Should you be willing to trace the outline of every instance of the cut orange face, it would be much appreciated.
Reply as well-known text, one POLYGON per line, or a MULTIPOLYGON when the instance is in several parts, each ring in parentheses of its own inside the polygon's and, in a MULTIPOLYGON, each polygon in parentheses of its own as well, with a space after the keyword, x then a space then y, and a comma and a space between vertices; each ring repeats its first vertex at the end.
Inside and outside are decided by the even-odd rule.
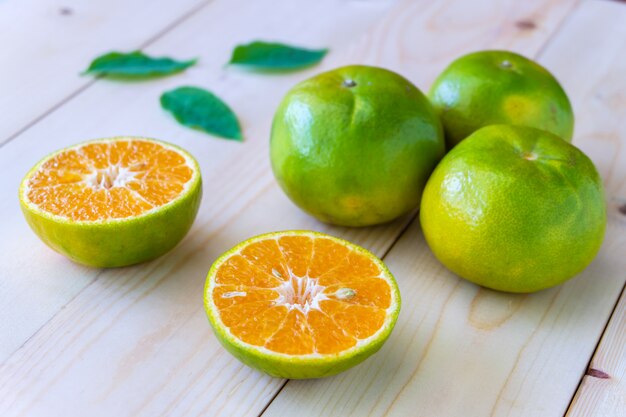
POLYGON ((178 197, 197 172, 188 157, 175 148, 154 141, 130 139, 123 139, 85 143, 62 151, 48 158, 33 172, 27 177, 24 190, 26 201, 37 206, 40 210, 72 220, 81 221, 95 221, 136 216, 167 204, 178 197))
POLYGON ((382 261, 366 250, 343 240, 319 233, 304 231, 291 231, 263 235, 243 242, 218 259, 209 272, 205 294, 205 307, 216 334, 224 346, 243 362, 274 376, 289 378, 311 378, 332 375, 357 364, 378 350, 389 335, 396 321, 400 306, 400 297, 396 282, 382 261))
POLYGON ((54 249, 81 263, 99 266, 120 266, 143 261, 160 255, 175 245, 189 229, 197 211, 201 193, 199 168, 193 157, 178 147, 151 139, 125 137, 91 141, 61 150, 43 159, 25 177, 20 188, 20 201, 27 220, 35 232, 54 249))

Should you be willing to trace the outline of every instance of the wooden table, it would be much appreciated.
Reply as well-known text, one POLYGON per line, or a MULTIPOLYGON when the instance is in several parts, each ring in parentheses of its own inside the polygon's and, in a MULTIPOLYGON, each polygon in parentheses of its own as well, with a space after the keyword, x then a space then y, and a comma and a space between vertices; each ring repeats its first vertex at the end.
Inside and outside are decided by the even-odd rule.
POLYGON ((106 0, 0 0, 0 170, 0 416, 363 416, 626 416, 626 46, 626 3, 606 0, 446 1, 408 0, 254 0, 106 0), (504 47, 536 59, 556 74, 573 100, 577 122, 574 142, 594 160, 603 176, 609 209, 606 239, 598 258, 579 276, 557 288, 530 295, 509 295, 485 290, 457 278, 438 263, 427 248, 414 215, 381 228, 339 229, 316 222, 296 208, 280 191, 269 169, 267 148, 271 117, 280 99, 293 84, 322 70, 353 63, 380 65, 401 73, 425 91, 439 71, 454 58, 468 51, 504 47), (398 325, 381 352, 354 369, 332 378, 310 381, 289 381, 270 378, 246 367, 224 351, 213 336, 201 305, 205 275, 214 258, 234 244, 257 233, 285 229, 315 229, 353 240, 382 256, 398 279, 404 302, 398 325), (192 231, 174 251, 150 263, 122 269, 98 270, 76 265, 45 247, 28 228, 18 208, 17 187, 25 172, 46 153, 86 139, 122 134, 149 136, 174 142, 191 151, 200 162, 204 181, 204 200, 192 231), (221 140, 178 126, 158 105, 158 96, 167 89, 188 84, 207 87, 230 103, 243 121, 245 143, 221 140), (276 77, 224 68, 234 45, 256 39, 279 40, 312 47, 328 47, 332 50, 320 67, 276 77), (177 76, 132 84, 78 76, 91 59, 103 52, 140 48, 151 54, 201 59, 197 66, 177 76))

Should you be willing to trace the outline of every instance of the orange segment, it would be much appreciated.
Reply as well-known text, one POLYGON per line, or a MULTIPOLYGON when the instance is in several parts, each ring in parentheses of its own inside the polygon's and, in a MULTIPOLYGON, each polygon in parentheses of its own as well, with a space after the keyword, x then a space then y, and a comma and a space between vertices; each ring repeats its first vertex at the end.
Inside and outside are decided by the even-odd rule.
POLYGON ((308 315, 308 321, 309 327, 313 333, 315 344, 315 352, 322 354, 332 354, 352 347, 356 344, 357 339, 350 335, 344 330, 325 313, 317 310, 311 310, 308 315))
POLYGON ((289 312, 286 320, 279 329, 265 345, 265 347, 271 350, 282 353, 296 355, 309 354, 314 352, 314 343, 313 334, 307 322, 307 317, 298 310, 294 309, 289 312))
POLYGON ((360 339, 363 339, 371 336, 383 325, 386 315, 385 311, 379 308, 359 305, 353 305, 346 303, 333 300, 326 300, 321 302, 321 309, 328 315, 345 331, 351 335, 360 339))
POLYGON ((77 221, 96 221, 136 216, 173 201, 184 192, 187 183, 191 181, 195 173, 191 163, 177 149, 158 142, 130 138, 92 142, 59 152, 43 162, 30 176, 26 184, 27 189, 26 196, 29 201, 43 211, 77 221))
MULTIPOLYGON (((110 166, 110 146, 104 143, 93 143, 88 145, 81 147, 78 151, 84 158, 87 163, 92 167, 98 169, 105 169, 110 166)), ((60 153, 59 157, 61 164, 64 165, 64 155, 60 153)))
POLYGON ((264 346, 271 337, 275 335, 287 316, 287 308, 283 306, 275 306, 263 310, 257 317, 247 317, 241 322, 231 328, 231 332, 244 342, 257 346, 264 346))
POLYGON ((229 327, 234 327, 251 318, 256 317, 264 311, 272 307, 272 301, 259 301, 257 302, 240 304, 236 304, 226 308, 222 309, 221 317, 225 325, 229 327))
POLYGON ((281 284, 281 280, 264 272, 256 265, 240 255, 234 255, 225 261, 217 272, 215 279, 216 283, 266 288, 273 288, 281 284))
POLYGON ((349 304, 356 304, 369 306, 386 309, 391 305, 391 292, 388 284, 385 280, 378 278, 365 278, 359 281, 330 285, 325 288, 324 293, 329 299, 333 300, 342 301, 349 304))
POLYGON ((245 242, 221 258, 211 271, 207 296, 211 307, 217 311, 221 324, 229 330, 230 334, 243 342, 286 355, 335 354, 354 348, 360 340, 368 338, 383 328, 398 299, 392 279, 376 258, 359 248, 339 240, 310 232, 283 232, 264 236, 245 242))
POLYGON ((214 293, 214 299, 217 306, 221 309, 225 309, 234 305, 241 304, 245 304, 254 302, 271 301, 276 299, 280 296, 277 292, 271 289, 243 286, 245 285, 220 285, 215 288, 214 293))
POLYGON ((310 263, 313 246, 313 240, 306 236, 284 236, 279 239, 278 242, 288 267, 293 274, 300 277, 306 276, 308 272, 308 268, 310 263))
POLYGON ((366 257, 359 253, 351 252, 347 256, 343 263, 334 268, 329 268, 327 272, 323 274, 318 278, 321 285, 330 285, 355 281, 366 277, 368 278, 378 276, 381 272, 380 268, 366 257))
POLYGON ((276 239, 268 239, 250 244, 241 250, 241 255, 258 268, 266 273, 274 276, 282 280, 286 280, 289 278, 289 274, 285 259, 276 239))
POLYGON ((315 238, 314 243, 313 252, 309 268, 309 277, 316 278, 342 263, 348 257, 349 250, 346 246, 338 244, 332 240, 327 238, 315 238))

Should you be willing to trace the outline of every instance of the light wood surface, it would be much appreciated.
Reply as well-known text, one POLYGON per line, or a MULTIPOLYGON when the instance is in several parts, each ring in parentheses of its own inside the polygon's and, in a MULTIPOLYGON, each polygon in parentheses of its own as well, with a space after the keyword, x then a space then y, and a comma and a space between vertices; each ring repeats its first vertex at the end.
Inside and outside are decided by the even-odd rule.
MULTIPOLYGON (((598 3, 595 13, 587 16, 587 25, 595 23, 604 28, 591 39, 584 40, 584 35, 578 32, 573 42, 588 42, 589 59, 583 68, 577 69, 578 77, 570 79, 572 83, 584 83, 587 92, 585 99, 593 104, 588 107, 589 115, 584 126, 586 135, 595 136, 601 144, 587 147, 586 152, 595 154, 600 165, 608 188, 613 223, 623 237, 626 232, 626 150, 625 144, 626 120, 626 53, 626 7, 618 8, 598 3), (598 74, 590 77, 589 73, 598 74)), ((623 286, 621 298, 613 313, 599 345, 591 361, 566 416, 585 417, 589 416, 618 417, 626 415, 626 292, 623 286)), ((626 281, 626 267, 622 267, 618 274, 626 281)), ((626 252, 624 243, 621 248, 622 258, 626 252)))
POLYGON ((211 0, 123 0, 91 1, 69 0, 65 1, 21 0, 5 0, 0 3, 0 39, 2 63, 0 67, 0 113, 12 117, 4 117, 0 126, 0 144, 14 137, 31 124, 91 84, 91 78, 78 76, 96 55, 114 50, 130 51, 149 45, 202 7, 208 4, 211 0))
POLYGON ((573 417, 585 417, 589 416, 616 417, 623 416, 626 409, 626 294, 623 294, 617 307, 613 313, 612 318, 607 329, 583 379, 569 410, 566 416, 573 417))
MULTIPOLYGON (((225 0, 164 2, 161 9, 138 1, 114 3, 90 2, 88 10, 106 21, 85 44, 54 56, 50 75, 0 73, 0 85, 8 85, 0 109, 17 117, 0 127, 0 142, 10 139, 0 150, 1 235, 0 240, 0 416, 104 416, 287 415, 562 416, 571 404, 571 415, 618 415, 624 408, 624 301, 612 312, 626 280, 626 216, 619 211, 626 202, 625 108, 626 5, 603 0, 473 1, 358 1, 324 0, 314 2, 225 0), (425 90, 439 71, 457 55, 484 48, 508 48, 537 58, 562 81, 574 104, 577 120, 575 142, 598 164, 607 188, 609 226, 601 254, 584 273, 562 286, 533 295, 513 296, 481 289, 452 275, 432 257, 412 216, 383 227, 360 229, 333 228, 317 222, 293 207, 274 182, 266 156, 271 117, 282 96, 294 83, 322 70, 349 63, 369 63, 399 71, 425 90), (242 239, 267 231, 298 228, 326 231, 366 246, 384 259, 398 279, 404 302, 398 326, 381 352, 353 370, 331 378, 314 381, 287 381, 270 378, 242 365, 223 350, 212 335, 202 308, 202 289, 207 269, 218 255, 242 239), (188 237, 174 251, 150 263, 116 270, 93 270, 76 265, 49 250, 28 230, 17 205, 17 185, 27 170, 47 152, 87 139, 121 134, 151 136, 177 143, 192 152, 201 164, 205 196, 199 215, 188 237), (242 144, 217 139, 180 127, 159 108, 158 95, 171 87, 190 84, 208 87, 235 108, 242 122, 246 141, 242 144), (148 41, 147 53, 185 57, 200 56, 200 65, 174 77, 132 84, 102 80, 92 83, 76 75, 94 55, 109 49, 131 49, 148 41), (234 44, 256 39, 273 39, 332 50, 322 65, 305 71, 276 77, 223 68, 234 44), (122 12, 148 12, 145 27, 124 35, 118 29, 134 21, 122 12), (611 379, 583 376, 593 355, 592 366, 611 374, 611 379), (611 316, 611 321, 595 357, 593 353, 611 316), (41 100, 23 98, 43 88, 41 100), (52 76, 59 81, 46 90, 52 76)), ((10 46, 21 62, 42 63, 41 49, 83 33, 88 21, 79 21, 69 34, 47 25, 50 39, 24 37, 24 29, 5 21, 22 45, 10 46)), ((33 22, 55 8, 43 2, 4 0, 0 8, 33 22)), ((10 41, 0 37, 0 48, 10 41)))

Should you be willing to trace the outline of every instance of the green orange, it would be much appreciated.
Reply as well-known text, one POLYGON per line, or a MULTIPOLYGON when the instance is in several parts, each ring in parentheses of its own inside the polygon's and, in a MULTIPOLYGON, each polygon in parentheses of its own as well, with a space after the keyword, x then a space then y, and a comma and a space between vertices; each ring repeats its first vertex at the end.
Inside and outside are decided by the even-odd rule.
POLYGON ((82 264, 99 267, 114 267, 130 265, 152 259, 163 254, 175 246, 188 232, 197 213, 201 197, 201 179, 198 164, 190 154, 176 146, 151 139, 132 137, 117 137, 86 142, 60 150, 44 158, 27 173, 20 187, 19 194, 22 211, 31 229, 51 248, 82 264))
POLYGON ((443 123, 448 147, 451 148, 475 131, 482 127, 494 124, 510 124, 534 127, 551 132, 569 142, 572 138, 574 125, 573 111, 568 97, 555 77, 546 69, 537 63, 516 53, 505 51, 481 51, 462 56, 451 63, 438 77, 430 89, 429 96, 443 123))
POLYGON ((282 101, 274 117, 270 145, 272 168, 281 187, 295 204, 321 221, 346 226, 365 226, 387 222, 415 209, 419 204, 424 185, 437 162, 443 156, 445 149, 441 124, 426 97, 410 82, 398 74, 382 68, 355 65, 340 68, 320 74, 295 86, 282 101))
POLYGON ((420 218, 425 238, 436 257, 454 273, 477 284, 497 290, 522 293, 531 292, 558 285, 582 271, 595 257, 602 242, 606 224, 606 209, 602 181, 591 160, 581 151, 553 134, 529 127, 493 125, 479 130, 463 141, 445 156, 432 174, 425 189, 421 205, 420 218))

